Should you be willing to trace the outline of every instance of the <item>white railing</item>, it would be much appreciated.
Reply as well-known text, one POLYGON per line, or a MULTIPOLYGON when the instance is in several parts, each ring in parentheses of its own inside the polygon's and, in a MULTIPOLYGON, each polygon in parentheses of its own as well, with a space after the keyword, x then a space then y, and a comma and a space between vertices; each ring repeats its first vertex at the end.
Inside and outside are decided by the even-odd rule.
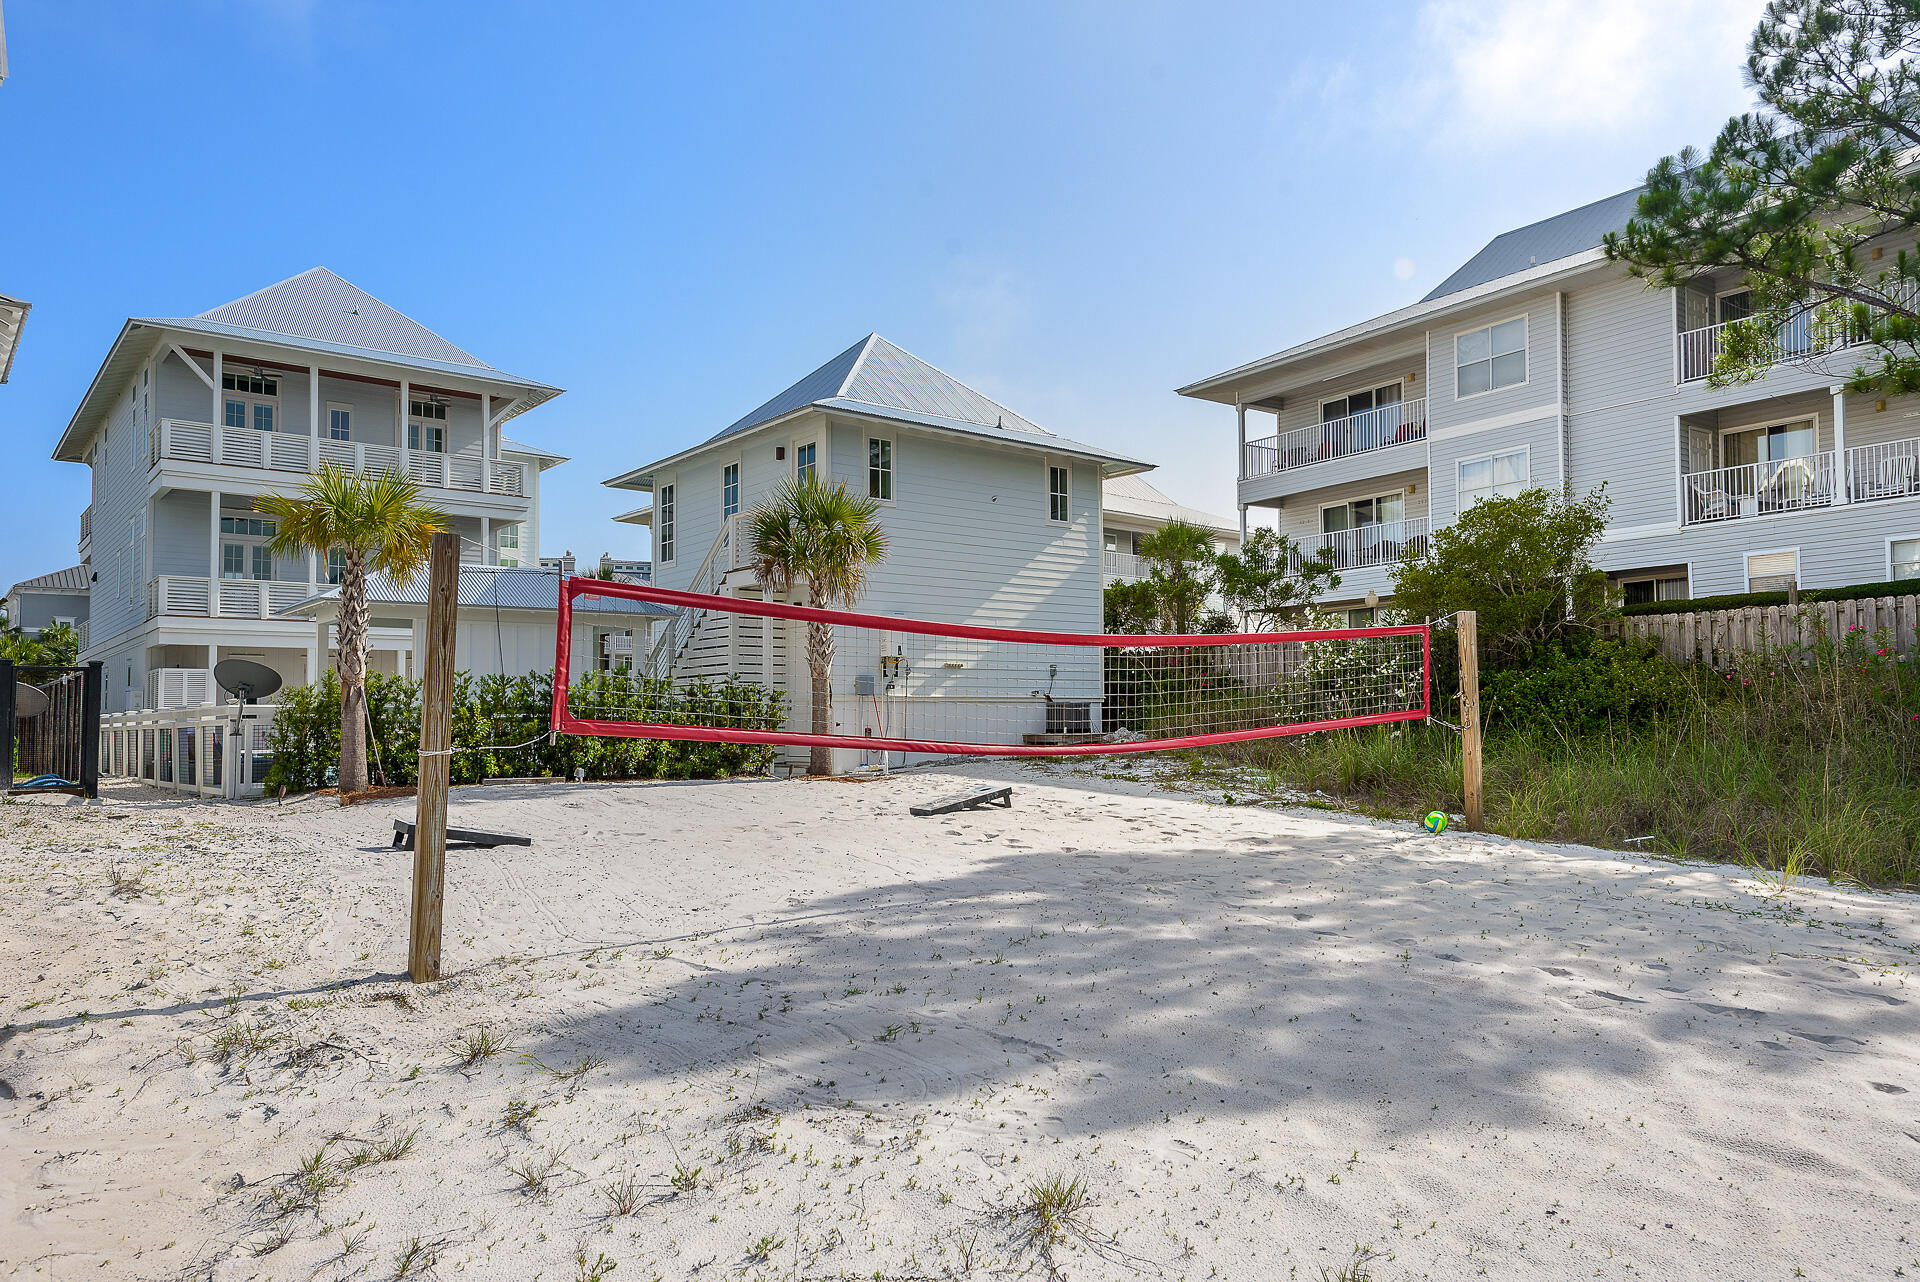
POLYGON ((1316 558, 1324 551, 1332 551, 1334 567, 1343 570, 1393 564, 1424 551, 1428 541, 1429 523, 1428 518, 1411 518, 1370 524, 1346 530, 1326 533, 1304 542, 1292 561, 1296 570, 1304 559, 1316 558))
POLYGON ((318 585, 302 581, 235 580, 166 575, 148 581, 147 616, 172 615, 269 619, 320 591, 318 585))
POLYGON ((1846 451, 1846 476, 1850 498, 1854 502, 1920 495, 1920 437, 1856 447, 1846 451))
MULTIPOLYGON (((1708 378, 1720 354, 1724 332, 1739 321, 1726 322, 1680 333, 1676 337, 1678 381, 1683 383, 1708 378)), ((1847 344, 1817 341, 1813 313, 1803 310, 1778 327, 1775 338, 1779 359, 1784 360, 1847 344)))
POLYGON ((1103 551, 1103 584, 1108 585, 1118 582, 1136 582, 1149 576, 1150 569, 1145 559, 1134 554, 1115 551, 1103 551))
POLYGON ((162 615, 205 616, 209 614, 213 579, 202 577, 162 575, 148 582, 146 615, 150 618, 162 615))
POLYGON ((215 685, 210 669, 188 668, 159 668, 148 671, 146 706, 150 711, 202 706, 215 702, 215 685))
MULTIPOLYGON (((745 514, 737 514, 723 519, 715 540, 684 591, 713 594, 718 592, 728 571, 746 568, 750 555, 745 538, 745 514)), ((643 666, 643 675, 663 679, 669 677, 675 664, 693 638, 709 611, 681 608, 663 627, 643 666)))
POLYGON ((1684 523, 1691 525, 1830 506, 1835 500, 1835 456, 1831 451, 1811 455, 1684 474, 1680 479, 1684 523))
POLYGON ((1243 474, 1248 477, 1289 470, 1320 462, 1425 439, 1427 426, 1426 402, 1424 398, 1392 403, 1353 415, 1247 443, 1243 474))
POLYGON ((232 706, 210 701, 197 706, 127 711, 101 716, 101 775, 140 779, 164 789, 205 798, 261 796, 266 772, 273 758, 268 743, 276 708, 271 704, 250 705, 236 735, 232 706), (238 764, 229 772, 229 759, 238 764))
POLYGON ((77 652, 83 655, 89 647, 90 635, 89 619, 81 619, 76 623, 77 643, 77 652))
POLYGON ((529 494, 528 464, 517 461, 484 458, 476 454, 450 454, 359 442, 350 442, 169 419, 159 421, 150 461, 164 459, 296 472, 311 472, 323 461, 354 472, 398 471, 422 486, 523 498, 529 494))

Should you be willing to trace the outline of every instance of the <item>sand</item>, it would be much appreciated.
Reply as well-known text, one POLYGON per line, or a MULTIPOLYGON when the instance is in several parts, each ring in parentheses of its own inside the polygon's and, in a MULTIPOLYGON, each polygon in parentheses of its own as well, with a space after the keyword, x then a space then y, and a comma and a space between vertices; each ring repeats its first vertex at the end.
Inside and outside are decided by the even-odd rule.
POLYGON ((451 853, 443 983, 401 982, 411 856, 386 845, 411 803, 194 805, 121 783, 95 808, 43 802, 0 808, 0 1278, 492 1278, 793 1278, 1311 1278, 1356 1264, 1371 1278, 1863 1278, 1920 1276, 1920 901, 1571 847, 1543 847, 1233 799, 1139 763, 946 768, 862 784, 756 780, 652 785, 510 785, 455 790, 459 822, 535 833, 534 847, 451 853), (984 778, 1014 782, 1016 808, 913 820, 906 806, 984 778), (1079 1180, 1085 1205, 1044 1219, 1034 1186, 1079 1180))

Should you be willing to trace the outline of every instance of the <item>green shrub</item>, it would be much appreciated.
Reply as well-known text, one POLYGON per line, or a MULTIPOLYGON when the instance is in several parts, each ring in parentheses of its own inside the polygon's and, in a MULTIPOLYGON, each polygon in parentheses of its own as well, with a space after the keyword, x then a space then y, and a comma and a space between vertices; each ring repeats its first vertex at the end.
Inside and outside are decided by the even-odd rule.
MULTIPOLYGON (((1788 594, 1783 591, 1732 594, 1683 600, 1659 601, 1622 607, 1621 614, 1631 616, 1700 612, 1783 605, 1788 604, 1788 594)), ((1853 585, 1842 587, 1802 590, 1799 595, 1801 602, 1836 601, 1920 594, 1920 580, 1909 580, 1853 585)))
MULTIPOLYGON (((551 745, 546 740, 552 697, 551 676, 537 673, 517 678, 460 674, 455 679, 451 776, 456 784, 509 775, 550 775, 570 778, 578 768, 590 779, 709 778, 764 771, 776 750, 762 746, 613 737, 561 736, 551 745)), ((755 683, 735 681, 686 685, 591 673, 569 690, 569 701, 576 714, 597 719, 770 729, 784 722, 783 696, 755 683)), ((274 757, 266 778, 268 790, 304 791, 328 785, 338 760, 340 695, 337 677, 330 669, 317 684, 283 690, 269 740, 274 757)), ((374 777, 398 786, 417 782, 420 727, 420 683, 401 676, 373 673, 367 677, 374 777)))
POLYGON ((1627 730, 1645 727, 1664 717, 1682 712, 1694 703, 1695 689, 1684 670, 1661 657, 1656 643, 1640 639, 1616 640, 1574 637, 1538 648, 1526 666, 1490 670, 1483 675, 1482 702, 1488 728, 1547 729, 1568 735, 1587 735, 1612 729, 1627 730))

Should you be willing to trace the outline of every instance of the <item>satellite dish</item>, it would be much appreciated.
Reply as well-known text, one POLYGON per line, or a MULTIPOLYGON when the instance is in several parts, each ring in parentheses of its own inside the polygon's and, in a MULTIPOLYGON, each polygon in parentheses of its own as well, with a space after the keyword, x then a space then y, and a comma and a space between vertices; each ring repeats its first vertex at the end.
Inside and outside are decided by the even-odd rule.
POLYGON ((280 674, 272 668, 252 661, 239 659, 228 659, 217 662, 213 670, 215 681, 224 691, 245 703, 252 703, 275 694, 283 682, 280 674))
POLYGON ((37 717, 47 712, 51 705, 48 695, 38 687, 22 682, 17 682, 14 693, 15 717, 22 720, 37 717))

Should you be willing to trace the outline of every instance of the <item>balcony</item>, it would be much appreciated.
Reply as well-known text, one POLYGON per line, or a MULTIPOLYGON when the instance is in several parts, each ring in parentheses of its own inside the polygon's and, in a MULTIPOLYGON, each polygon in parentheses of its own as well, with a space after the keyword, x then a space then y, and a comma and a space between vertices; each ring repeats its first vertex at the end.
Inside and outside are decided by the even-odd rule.
POLYGON ((1835 454, 1829 451, 1805 456, 1722 468, 1686 474, 1681 479, 1684 524, 1695 525, 1832 506, 1835 501, 1835 454))
POLYGON ((1681 484, 1684 524, 1696 525, 1847 504, 1858 504, 1920 496, 1920 437, 1849 448, 1842 457, 1831 452, 1683 474, 1681 484))
POLYGON ((1119 583, 1137 582, 1150 576, 1150 568, 1144 559, 1134 554, 1115 551, 1103 551, 1103 587, 1119 583))
POLYGON ((1425 439, 1427 427, 1426 402, 1424 398, 1397 402, 1335 420, 1246 443, 1242 478, 1270 474, 1425 439))
POLYGON ((82 510, 80 518, 80 531, 77 546, 78 553, 84 560, 90 549, 92 520, 93 514, 91 504, 82 510))
POLYGON ((166 575, 148 581, 145 617, 176 616, 269 619, 319 591, 319 586, 302 581, 216 580, 204 577, 166 575))
POLYGON ((529 496, 528 464, 473 455, 414 450, 362 442, 350 442, 169 419, 160 420, 150 443, 150 466, 166 460, 299 473, 314 472, 322 461, 355 472, 395 471, 426 487, 515 498, 529 496))
POLYGON ((1428 543, 1429 521, 1423 517, 1369 524, 1346 530, 1325 533, 1312 540, 1305 541, 1293 558, 1293 568, 1297 571, 1303 560, 1318 557, 1324 549, 1332 551, 1334 567, 1342 571, 1394 564, 1424 552, 1428 543))

